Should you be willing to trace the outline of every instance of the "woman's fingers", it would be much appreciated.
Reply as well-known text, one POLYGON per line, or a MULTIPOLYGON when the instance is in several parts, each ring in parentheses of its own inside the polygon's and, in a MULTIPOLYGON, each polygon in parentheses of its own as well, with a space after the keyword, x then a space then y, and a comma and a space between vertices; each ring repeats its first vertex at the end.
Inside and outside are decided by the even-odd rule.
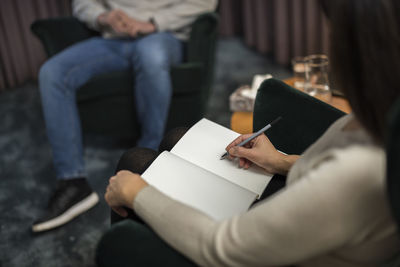
POLYGON ((118 214, 123 217, 127 217, 128 213, 125 208, 121 207, 112 207, 113 210, 118 214))
POLYGON ((111 185, 107 186, 106 192, 104 196, 105 200, 110 207, 117 213, 121 216, 125 218, 128 214, 124 207, 120 206, 118 199, 118 197, 114 191, 113 190, 111 185))
MULTIPOLYGON (((251 134, 246 134, 238 137, 234 140, 226 147, 226 151, 228 152, 228 157, 231 159, 235 158, 235 156, 230 154, 229 151, 234 147, 235 147, 242 142, 251 136, 251 134)), ((247 146, 247 144, 245 145, 247 146)), ((249 144, 250 142, 248 144, 249 144)))
POLYGON ((252 165, 252 162, 246 159, 244 165, 245 166, 242 168, 247 169, 252 165))
POLYGON ((227 151, 234 146, 238 145, 240 143, 245 140, 252 135, 250 134, 244 134, 246 135, 242 135, 233 140, 226 148, 227 151))
POLYGON ((242 168, 243 168, 245 163, 245 159, 243 158, 239 158, 239 167, 242 168))
POLYGON ((252 148, 248 148, 244 147, 234 146, 228 151, 230 156, 235 157, 244 158, 253 161, 254 156, 254 152, 252 148))

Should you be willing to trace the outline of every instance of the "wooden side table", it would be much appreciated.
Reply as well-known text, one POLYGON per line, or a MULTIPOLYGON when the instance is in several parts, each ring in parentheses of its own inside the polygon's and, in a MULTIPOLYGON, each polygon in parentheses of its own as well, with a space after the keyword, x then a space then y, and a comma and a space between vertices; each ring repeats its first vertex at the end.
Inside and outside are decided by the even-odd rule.
MULTIPOLYGON (((252 133, 253 125, 253 113, 251 112, 234 112, 231 117, 231 128, 232 130, 241 134, 252 133)), ((338 96, 332 96, 331 102, 329 104, 342 111, 346 113, 350 113, 351 112, 351 108, 348 102, 345 98, 338 96)), ((284 80, 284 82, 293 87, 294 83, 294 78, 292 78, 284 80)))

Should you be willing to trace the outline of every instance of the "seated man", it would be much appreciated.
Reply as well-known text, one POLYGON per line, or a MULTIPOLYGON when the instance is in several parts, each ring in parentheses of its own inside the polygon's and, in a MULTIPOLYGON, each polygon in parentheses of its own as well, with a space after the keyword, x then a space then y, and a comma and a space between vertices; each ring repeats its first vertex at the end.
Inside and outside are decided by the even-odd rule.
POLYGON ((72 46, 51 58, 42 66, 39 76, 39 84, 47 133, 52 148, 54 165, 58 180, 57 187, 43 216, 32 225, 33 232, 45 231, 62 225, 94 206, 98 201, 98 196, 90 187, 86 180, 83 158, 82 136, 75 98, 76 91, 90 79, 97 75, 113 71, 131 69, 134 76, 134 86, 135 106, 141 128, 141 136, 137 143, 138 146, 156 149, 161 141, 164 131, 172 92, 169 70, 171 65, 181 62, 183 57, 183 41, 188 38, 191 23, 202 13, 213 11, 216 6, 216 0, 198 1, 164 0, 133 0, 129 1, 119 0, 73 0, 73 14, 90 27, 102 33, 102 37, 94 37, 72 46))

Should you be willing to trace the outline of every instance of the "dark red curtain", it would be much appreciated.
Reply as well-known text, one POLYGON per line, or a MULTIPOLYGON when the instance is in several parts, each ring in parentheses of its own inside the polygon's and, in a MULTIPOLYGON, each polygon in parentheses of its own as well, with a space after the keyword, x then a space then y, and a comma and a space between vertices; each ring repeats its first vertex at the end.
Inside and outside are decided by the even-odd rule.
POLYGON ((288 65, 292 57, 318 53, 326 53, 328 49, 328 36, 326 20, 321 11, 317 0, 220 0, 219 9, 221 17, 220 28, 220 32, 222 36, 229 36, 238 35, 242 36, 246 44, 265 54, 272 54, 276 61, 281 64, 288 65))
POLYGON ((64 15, 71 13, 70 6, 70 0, 0 0, 0 92, 9 88, 19 85, 27 80, 36 78, 40 66, 46 58, 42 47, 38 40, 33 35, 30 31, 30 25, 35 19, 52 17, 64 15))

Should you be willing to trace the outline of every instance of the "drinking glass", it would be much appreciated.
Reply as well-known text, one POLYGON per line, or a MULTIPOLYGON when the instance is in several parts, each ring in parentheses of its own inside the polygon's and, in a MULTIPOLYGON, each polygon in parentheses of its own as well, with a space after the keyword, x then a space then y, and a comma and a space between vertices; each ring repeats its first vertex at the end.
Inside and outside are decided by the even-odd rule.
POLYGON ((294 87, 301 90, 304 90, 305 74, 305 57, 296 57, 291 60, 294 77, 294 87))
POLYGON ((308 94, 321 100, 325 102, 330 102, 332 97, 329 85, 328 74, 328 65, 329 63, 327 55, 311 55, 306 57, 305 58, 305 78, 304 91, 308 94))

